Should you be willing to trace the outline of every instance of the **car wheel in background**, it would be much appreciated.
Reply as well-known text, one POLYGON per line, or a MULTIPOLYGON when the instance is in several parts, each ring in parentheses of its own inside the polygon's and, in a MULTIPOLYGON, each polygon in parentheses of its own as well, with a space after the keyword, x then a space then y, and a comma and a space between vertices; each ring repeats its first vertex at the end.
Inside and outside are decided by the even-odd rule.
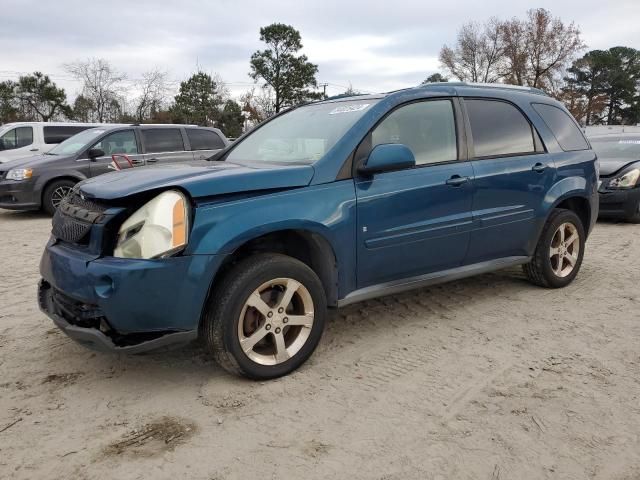
POLYGON ((293 258, 279 254, 259 254, 243 260, 226 273, 219 285, 214 285, 203 321, 201 333, 219 364, 228 371, 256 379, 269 379, 284 375, 296 369, 306 361, 316 348, 324 329, 327 313, 327 305, 324 289, 318 277, 307 265, 293 258))
POLYGON ((562 209, 557 209, 552 212, 543 229, 531 261, 523 267, 525 274, 532 283, 549 288, 561 288, 571 283, 578 273, 580 269, 584 253, 585 239, 585 232, 581 220, 573 211, 562 209))
POLYGON ((62 179, 60 180, 56 180, 49 184, 43 192, 42 205, 43 210, 53 216, 63 198, 70 193, 76 183, 74 181, 66 179, 62 179))

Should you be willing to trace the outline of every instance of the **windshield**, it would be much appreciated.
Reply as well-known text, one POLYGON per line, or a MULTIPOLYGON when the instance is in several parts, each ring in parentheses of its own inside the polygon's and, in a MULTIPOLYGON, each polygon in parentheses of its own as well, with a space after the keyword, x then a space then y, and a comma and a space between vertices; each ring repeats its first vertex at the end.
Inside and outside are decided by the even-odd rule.
POLYGON ((272 163, 300 163, 307 164, 314 163, 325 155, 347 131, 378 100, 362 99, 363 100, 316 104, 299 107, 272 120, 249 135, 227 155, 226 160, 235 163, 267 162, 272 163))
POLYGON ((640 136, 635 137, 623 137, 601 138, 590 139, 593 148, 601 159, 608 159, 627 160, 631 161, 636 160, 640 160, 640 136))
POLYGON ((97 137, 104 133, 107 130, 100 128, 94 128, 92 129, 85 130, 69 138, 56 146, 47 153, 50 155, 72 155, 77 153, 96 142, 97 137))

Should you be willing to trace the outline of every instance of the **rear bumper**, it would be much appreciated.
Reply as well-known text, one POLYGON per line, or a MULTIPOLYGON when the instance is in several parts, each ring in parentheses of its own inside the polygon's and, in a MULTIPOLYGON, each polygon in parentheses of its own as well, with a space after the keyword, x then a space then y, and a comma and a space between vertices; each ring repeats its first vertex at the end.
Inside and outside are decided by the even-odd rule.
POLYGON ((0 208, 15 210, 35 210, 39 209, 41 205, 41 201, 39 193, 35 191, 35 180, 22 181, 2 180, 0 183, 0 208))
POLYGON ((600 205, 599 216, 603 218, 628 218, 637 213, 640 205, 640 188, 634 188, 629 190, 608 190, 599 192, 599 201, 600 205))
POLYGON ((176 343, 188 342, 196 337, 200 319, 212 279, 223 257, 212 255, 194 255, 155 260, 142 260, 111 258, 98 258, 77 248, 69 247, 50 241, 41 259, 40 270, 43 279, 40 283, 38 297, 40 308, 70 337, 89 348, 104 351, 140 352, 176 343))

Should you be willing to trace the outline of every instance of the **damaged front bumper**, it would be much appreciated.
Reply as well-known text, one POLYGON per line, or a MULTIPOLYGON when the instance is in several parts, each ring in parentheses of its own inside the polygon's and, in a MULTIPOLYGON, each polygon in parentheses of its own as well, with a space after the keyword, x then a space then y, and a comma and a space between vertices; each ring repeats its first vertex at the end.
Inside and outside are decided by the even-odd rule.
POLYGON ((209 284, 222 260, 220 255, 195 255, 153 260, 126 259, 95 256, 80 249, 51 240, 47 245, 40 264, 41 280, 38 291, 39 308, 67 335, 86 347, 100 351, 138 353, 170 345, 190 342, 196 338, 200 319, 209 289, 209 284))

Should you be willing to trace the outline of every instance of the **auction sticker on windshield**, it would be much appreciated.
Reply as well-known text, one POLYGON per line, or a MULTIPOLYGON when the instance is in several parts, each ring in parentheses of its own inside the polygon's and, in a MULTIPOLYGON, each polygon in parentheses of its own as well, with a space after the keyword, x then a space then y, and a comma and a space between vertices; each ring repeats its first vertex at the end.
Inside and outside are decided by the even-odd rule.
POLYGON ((343 113, 347 113, 361 111, 367 108, 371 104, 356 104, 354 105, 347 105, 339 106, 329 112, 329 115, 333 115, 343 113))

